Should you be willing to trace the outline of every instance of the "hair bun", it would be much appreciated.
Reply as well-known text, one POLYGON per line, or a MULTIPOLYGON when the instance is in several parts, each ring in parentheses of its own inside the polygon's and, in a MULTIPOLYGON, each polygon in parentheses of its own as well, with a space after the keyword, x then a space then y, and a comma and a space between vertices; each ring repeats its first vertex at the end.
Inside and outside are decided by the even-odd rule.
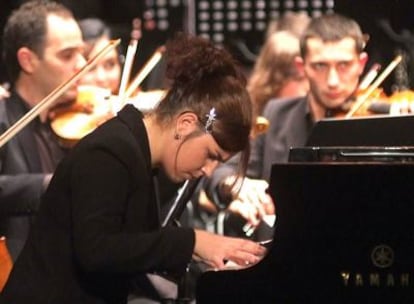
POLYGON ((167 77, 179 85, 182 83, 196 82, 220 75, 221 77, 228 76, 238 77, 238 72, 235 68, 235 63, 231 55, 226 51, 215 46, 209 41, 203 38, 183 34, 179 33, 171 40, 167 44, 167 69, 166 73, 167 77))

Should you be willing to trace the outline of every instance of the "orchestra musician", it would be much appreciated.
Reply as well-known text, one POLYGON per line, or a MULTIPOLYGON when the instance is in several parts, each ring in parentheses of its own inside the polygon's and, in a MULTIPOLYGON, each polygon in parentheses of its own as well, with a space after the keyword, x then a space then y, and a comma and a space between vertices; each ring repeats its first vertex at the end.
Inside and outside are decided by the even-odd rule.
POLYGON ((279 104, 275 101, 270 101, 264 111, 271 124, 270 131, 257 141, 257 147, 262 147, 262 163, 257 159, 256 176, 268 179, 270 167, 263 165, 287 161, 289 147, 300 146, 304 145, 312 125, 320 119, 334 115, 335 111, 342 111, 342 105, 352 98, 358 87, 360 77, 364 70, 368 57, 364 50, 366 43, 366 36, 362 32, 357 22, 347 17, 336 14, 328 14, 312 20, 301 39, 301 56, 297 58, 297 65, 304 73, 310 84, 310 89, 307 97, 288 101, 279 104), (283 138, 288 139, 282 148, 280 144, 283 138), (277 147, 273 150, 270 146, 277 147), (267 151, 268 147, 273 151, 267 151))
MULTIPOLYGON (((309 89, 309 84, 302 70, 298 69, 295 64, 295 58, 300 55, 299 39, 311 20, 307 14, 290 12, 283 15, 277 20, 270 24, 266 40, 258 56, 248 81, 247 88, 252 99, 254 115, 260 116, 269 99, 282 99, 305 96, 309 89)), ((245 219, 250 227, 254 230, 266 216, 274 214, 273 202, 270 197, 263 192, 268 186, 267 181, 245 178, 243 185, 251 184, 245 189, 254 190, 247 192, 243 191, 243 187, 239 193, 233 193, 232 197, 227 199, 222 196, 208 195, 215 203, 223 209, 226 214, 226 220, 223 224, 224 233, 235 235, 250 236, 243 231, 240 226, 241 218, 245 219)), ((254 238, 265 237, 256 231, 254 238)), ((218 169, 222 173, 228 166, 224 165, 218 169)), ((209 189, 210 182, 207 178, 204 185, 209 189)))
MULTIPOLYGON (((125 61, 121 78, 121 59, 118 49, 113 48, 108 51, 84 74, 78 83, 78 93, 74 102, 56 107, 48 114, 52 120, 51 127, 58 136, 63 146, 72 147, 81 138, 93 130, 102 123, 115 115, 121 107, 127 103, 133 104, 143 111, 147 111, 154 108, 164 94, 165 90, 157 90, 153 92, 142 92, 138 87, 140 83, 152 69, 151 65, 156 65, 155 55, 161 54, 162 50, 157 50, 143 68, 129 84, 130 70, 126 65, 128 60, 131 65, 135 52, 131 55, 128 47, 127 58, 133 58, 125 61), (129 87, 122 89, 123 95, 119 94, 123 82, 129 87)), ((85 44, 84 55, 88 61, 93 60, 109 43, 116 41, 112 35, 112 29, 101 20, 97 18, 80 19, 79 24, 85 44)), ((131 32, 140 32, 137 28, 131 32)))
MULTIPOLYGON (((73 102, 62 104, 53 108, 49 113, 52 129, 59 138, 61 145, 70 148, 80 139, 100 124, 115 115, 114 106, 113 102, 115 99, 120 84, 121 72, 121 64, 118 48, 112 48, 103 55, 80 79, 77 83, 77 94, 73 102)), ((113 40, 111 28, 98 18, 86 18, 78 21, 84 43, 84 48, 83 56, 89 61, 99 54, 113 40)))
POLYGON ((205 263, 211 268, 219 270, 225 268, 225 262, 230 260, 241 266, 259 262, 265 254, 265 248, 253 241, 216 235, 202 230, 167 226, 161 229, 152 180, 156 168, 162 167, 171 179, 177 182, 200 177, 211 172, 216 166, 238 152, 244 151, 239 176, 243 176, 247 164, 249 149, 249 137, 252 121, 252 106, 245 85, 244 77, 229 53, 204 39, 181 35, 167 44, 168 63, 167 75, 172 81, 172 85, 166 96, 154 111, 145 115, 131 105, 127 105, 112 119, 106 122, 82 139, 59 165, 46 192, 28 240, 13 269, 2 295, 3 303, 125 303, 128 291, 128 283, 132 277, 150 272, 167 272, 171 275, 183 273, 192 257, 205 263))
MULTIPOLYGON (((11 83, 11 96, 0 102, 0 132, 2 133, 10 127, 61 83, 65 81, 81 68, 86 62, 82 56, 83 46, 81 31, 71 12, 65 6, 53 2, 39 1, 31 1, 22 5, 10 15, 5 26, 3 35, 4 61, 7 67, 11 83)), ((40 198, 47 186, 57 164, 66 152, 61 148, 48 123, 48 113, 42 113, 24 129, 0 148, 0 198, 1 204, 0 235, 5 235, 10 254, 16 259, 24 245, 29 230, 40 203, 40 198)), ((56 103, 66 102, 75 99, 77 92, 75 84, 59 98, 56 103)))
MULTIPOLYGON (((326 14, 311 20, 300 40, 301 56, 296 57, 296 64, 299 70, 303 71, 310 84, 310 89, 307 95, 303 97, 270 100, 264 108, 263 114, 270 122, 267 132, 257 137, 252 144, 252 150, 248 173, 250 178, 268 181, 272 164, 278 162, 287 162, 290 147, 303 147, 315 122, 332 114, 352 97, 358 86, 359 80, 369 56, 363 51, 367 40, 355 20, 336 14, 326 14)), ((227 197, 228 193, 225 186, 228 179, 232 180, 232 173, 234 169, 234 163, 230 161, 215 170, 207 190, 211 196, 227 197)), ((241 192, 250 193, 251 199, 259 201, 259 197, 263 194, 264 188, 255 187, 255 183, 243 183, 241 192)))
MULTIPOLYGON (((2 212, 1 233, 7 236, 7 246, 10 250, 15 261, 22 248, 30 227, 38 208, 40 197, 47 185, 56 164, 62 158, 61 154, 44 155, 45 159, 53 162, 53 166, 46 168, 45 176, 40 172, 24 172, 31 169, 31 166, 37 167, 37 149, 31 148, 31 126, 23 131, 25 142, 19 145, 13 144, 17 140, 22 141, 22 137, 18 135, 3 148, 7 152, 2 159, 2 175, 0 179, 2 188, 8 191, 3 193, 10 196, 10 200, 1 199, 7 206, 7 211, 2 212), (22 153, 32 153, 32 158, 28 158, 27 168, 18 166, 7 160, 13 154, 17 165, 22 153), (37 189, 38 179, 44 178, 45 182, 40 183, 41 188, 37 189), (18 152, 17 147, 22 147, 27 150, 18 152), (12 179, 9 173, 19 174, 12 179), (10 171, 7 166, 12 166, 10 171)), ((121 67, 118 49, 112 49, 77 82, 77 95, 72 91, 62 99, 62 109, 73 109, 72 104, 65 101, 73 101, 74 96, 78 100, 82 87, 89 91, 87 95, 97 99, 93 102, 109 103, 99 96, 98 92, 105 91, 116 95, 120 83, 121 67)), ((101 20, 94 18, 80 19, 73 35, 79 40, 79 27, 84 43, 82 47, 79 42, 67 40, 68 36, 73 29, 68 27, 68 31, 59 36, 58 32, 50 34, 50 39, 55 36, 59 38, 57 46, 53 45, 59 52, 65 51, 75 59, 81 51, 83 56, 88 60, 92 58, 113 38, 110 28, 101 20), (65 40, 72 49, 63 49, 65 40)), ((45 9, 41 3, 34 4, 20 8, 16 15, 17 21, 26 20, 25 16, 29 13, 31 8, 35 6, 33 13, 36 18, 44 18, 43 11, 61 14, 64 8, 60 6, 55 8, 56 5, 48 5, 45 9)), ((66 62, 60 61, 60 66, 68 68, 63 72, 54 67, 53 74, 49 72, 50 76, 54 75, 55 85, 66 80, 77 70, 77 66, 82 65, 86 61, 80 62, 66 62)), ((45 151, 59 151, 62 145, 56 146, 56 136, 50 132, 47 119, 44 124, 49 133, 51 142, 45 142, 53 146, 45 151)), ((59 113, 65 113, 64 111, 58 112, 56 107, 47 113, 48 118, 56 118, 59 113)), ((3 131, 20 118, 26 112, 22 112, 7 124, 3 126, 3 131)), ((17 82, 14 96, 18 96, 20 91, 24 82, 17 82)), ((10 26, 17 27, 16 18, 10 26)), ((25 98, 31 101, 33 92, 25 98)), ((6 105, 14 101, 17 97, 13 97, 6 105)), ((45 83, 40 88, 46 90, 45 83)), ((45 96, 39 95, 39 101, 45 96)), ((66 153, 66 146, 62 151, 66 153)), ((70 11, 65 8, 65 13, 70 11)), ((59 144, 63 139, 59 138, 59 144)), ((6 93, 3 97, 8 97, 6 93)), ((15 31, 12 27, 11 31, 15 31)))

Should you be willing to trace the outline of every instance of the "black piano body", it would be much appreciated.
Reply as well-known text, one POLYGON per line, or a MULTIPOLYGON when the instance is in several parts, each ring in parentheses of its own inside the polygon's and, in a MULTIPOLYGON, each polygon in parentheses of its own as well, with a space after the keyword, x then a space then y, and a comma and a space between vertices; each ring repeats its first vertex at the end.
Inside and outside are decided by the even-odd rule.
POLYGON ((412 185, 414 181, 414 164, 390 163, 359 163, 299 163, 277 164, 273 166, 274 175, 271 180, 271 193, 276 200, 277 218, 273 244, 267 256, 258 264, 248 269, 235 271, 207 272, 198 280, 197 295, 197 304, 210 303, 414 303, 414 193, 412 185))
MULTIPOLYGON (((275 200, 277 217, 272 246, 267 255, 261 262, 247 269, 204 273, 197 282, 196 304, 213 303, 353 303, 414 303, 414 191, 412 185, 414 181, 414 148, 387 146, 393 140, 390 131, 388 139, 370 139, 371 147, 359 146, 363 138, 359 137, 354 146, 350 136, 332 143, 317 134, 314 141, 327 146, 313 146, 292 149, 289 164, 273 164, 270 185, 270 193, 275 200)), ((407 139, 404 143, 409 144, 412 139, 407 139)))

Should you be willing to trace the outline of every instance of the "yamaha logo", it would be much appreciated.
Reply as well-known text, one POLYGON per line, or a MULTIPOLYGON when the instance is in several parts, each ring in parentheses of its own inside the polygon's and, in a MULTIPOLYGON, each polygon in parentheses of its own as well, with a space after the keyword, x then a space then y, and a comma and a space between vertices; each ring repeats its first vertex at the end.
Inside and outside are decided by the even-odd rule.
POLYGON ((391 288, 396 286, 403 287, 408 287, 413 285, 411 277, 411 273, 404 271, 394 272, 390 270, 395 260, 394 250, 389 246, 384 244, 380 244, 375 246, 370 253, 371 261, 375 267, 379 268, 381 270, 370 272, 356 270, 350 271, 341 271, 340 274, 344 287, 373 287, 377 288, 380 287, 391 288))
POLYGON ((372 262, 376 267, 381 268, 387 268, 391 266, 394 262, 394 253, 392 249, 392 248, 387 245, 383 244, 382 244, 375 246, 371 253, 371 258, 372 262))

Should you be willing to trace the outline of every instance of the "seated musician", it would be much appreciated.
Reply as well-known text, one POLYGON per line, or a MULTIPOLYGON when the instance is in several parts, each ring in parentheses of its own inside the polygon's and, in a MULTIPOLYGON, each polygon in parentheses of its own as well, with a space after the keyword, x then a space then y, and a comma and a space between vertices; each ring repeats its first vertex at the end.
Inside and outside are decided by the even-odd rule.
MULTIPOLYGON (((86 63, 82 55, 83 45, 81 31, 71 12, 65 7, 54 2, 36 1, 31 1, 22 5, 10 15, 5 26, 3 34, 3 53, 11 85, 10 96, 0 103, 0 134, 8 129, 60 84, 67 80, 86 63)), ((0 234, 6 237, 7 245, 13 258, 16 259, 24 245, 30 227, 33 221, 33 217, 39 206, 40 198, 44 191, 57 164, 66 152, 59 145, 57 139, 51 131, 47 117, 48 113, 42 113, 28 125, 0 148, 0 199, 1 203, 0 234)), ((76 85, 65 92, 55 103, 59 103, 73 100, 76 96, 76 85)))
POLYGON ((121 64, 118 48, 113 48, 101 55, 101 51, 108 46, 113 38, 111 28, 98 18, 87 18, 79 20, 79 24, 84 42, 83 55, 85 59, 89 61, 99 54, 102 57, 86 71, 77 83, 77 94, 74 101, 56 106, 49 113, 49 117, 53 119, 51 126, 55 133, 60 137, 62 144, 68 147, 72 147, 78 140, 90 132, 100 124, 114 116, 115 112, 115 106, 113 102, 116 97, 120 83, 121 73, 121 64))
MULTIPOLYGON (((312 20, 306 29, 300 40, 300 48, 301 56, 296 57, 296 67, 303 72, 310 85, 310 89, 306 97, 301 97, 270 100, 264 108, 263 115, 270 123, 267 132, 259 136, 253 141, 249 166, 248 175, 252 179, 243 184, 240 193, 244 194, 249 193, 250 199, 258 201, 263 194, 263 188, 256 179, 268 181, 272 164, 276 162, 284 162, 288 161, 289 148, 304 146, 312 128, 315 122, 336 112, 352 97, 358 86, 359 80, 368 58, 364 50, 366 40, 358 24, 353 20, 337 14, 330 14, 321 16, 312 20)), ((229 196, 225 186, 228 179, 232 179, 235 159, 234 159, 216 169, 208 183, 207 192, 212 196, 225 197, 229 196)), ((238 200, 237 193, 232 193, 229 198, 238 200)))

